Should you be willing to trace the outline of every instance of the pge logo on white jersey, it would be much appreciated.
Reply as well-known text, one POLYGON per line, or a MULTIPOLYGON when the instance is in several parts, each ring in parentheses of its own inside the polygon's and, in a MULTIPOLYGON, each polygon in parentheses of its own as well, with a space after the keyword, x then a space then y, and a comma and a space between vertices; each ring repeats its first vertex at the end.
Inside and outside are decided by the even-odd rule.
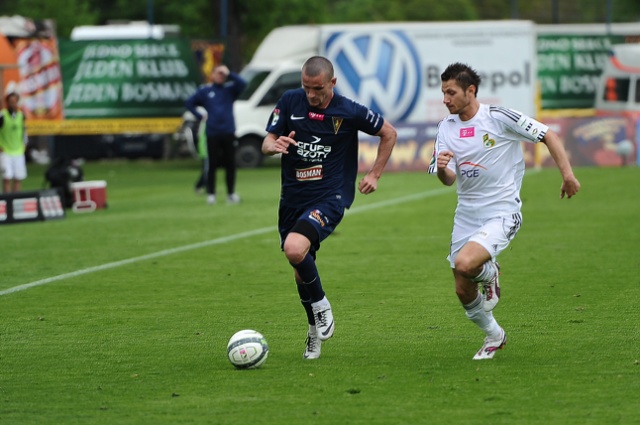
POLYGON ((325 50, 327 58, 332 61, 338 81, 336 92, 353 99, 381 113, 390 121, 403 121, 412 111, 416 105, 421 88, 420 61, 412 41, 401 31, 387 31, 360 33, 351 31, 333 33, 326 41, 325 50))

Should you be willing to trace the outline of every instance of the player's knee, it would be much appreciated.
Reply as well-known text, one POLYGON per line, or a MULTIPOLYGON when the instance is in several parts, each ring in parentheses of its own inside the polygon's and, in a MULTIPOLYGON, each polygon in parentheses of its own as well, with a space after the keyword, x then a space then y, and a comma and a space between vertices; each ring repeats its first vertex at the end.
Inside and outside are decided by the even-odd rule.
POLYGON ((466 277, 471 278, 478 274, 477 267, 474 262, 472 258, 462 255, 458 255, 455 260, 454 265, 456 272, 466 277))
POLYGON ((283 245, 283 250, 290 263, 297 264, 301 262, 310 250, 312 245, 316 245, 318 243, 319 237, 317 230, 307 220, 299 220, 294 226, 286 238, 283 245))
POLYGON ((308 247, 304 244, 294 238, 287 238, 284 243, 283 250, 288 261, 293 264, 299 264, 305 257, 308 251, 308 247))
POLYGON ((300 252, 302 251, 292 249, 288 250, 285 249, 284 253, 288 261, 292 264, 298 264, 304 260, 306 253, 300 252))

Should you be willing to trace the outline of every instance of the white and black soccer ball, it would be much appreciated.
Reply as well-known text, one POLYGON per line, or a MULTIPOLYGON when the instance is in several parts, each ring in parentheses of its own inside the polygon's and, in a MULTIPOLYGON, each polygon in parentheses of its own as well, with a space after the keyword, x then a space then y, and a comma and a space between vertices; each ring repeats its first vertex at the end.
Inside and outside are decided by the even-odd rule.
POLYGON ((258 368, 264 364, 268 356, 269 348, 266 340, 262 334, 253 330, 241 330, 233 335, 228 342, 227 351, 230 362, 238 369, 253 369, 258 368))

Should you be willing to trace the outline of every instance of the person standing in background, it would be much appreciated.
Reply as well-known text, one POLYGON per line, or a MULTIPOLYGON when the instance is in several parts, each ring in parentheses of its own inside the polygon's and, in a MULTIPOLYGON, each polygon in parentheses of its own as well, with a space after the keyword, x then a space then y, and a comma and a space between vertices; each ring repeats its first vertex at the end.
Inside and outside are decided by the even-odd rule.
POLYGON ((235 160, 236 142, 235 132, 236 128, 233 110, 233 105, 246 86, 246 81, 236 73, 230 72, 226 65, 218 65, 213 70, 211 76, 211 83, 200 87, 186 102, 186 108, 199 120, 204 118, 197 110, 197 106, 202 106, 207 111, 206 126, 208 161, 207 190, 207 203, 211 205, 216 204, 216 172, 218 164, 224 164, 226 175, 227 203, 240 203, 240 197, 235 191, 237 169, 235 160))
POLYGON ((0 166, 2 170, 3 184, 3 193, 19 192, 21 189, 21 183, 27 176, 25 153, 27 142, 28 141, 25 129, 25 118, 18 106, 20 97, 18 93, 11 91, 5 96, 6 108, 2 109, 0 116, 0 166))

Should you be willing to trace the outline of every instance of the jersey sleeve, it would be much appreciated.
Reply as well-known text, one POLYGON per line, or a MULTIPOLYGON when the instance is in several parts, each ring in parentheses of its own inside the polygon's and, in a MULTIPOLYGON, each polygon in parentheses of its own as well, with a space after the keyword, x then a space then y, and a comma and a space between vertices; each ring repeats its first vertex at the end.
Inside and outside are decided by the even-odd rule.
POLYGON ((275 107, 271 113, 266 127, 266 132, 280 135, 285 134, 286 130, 286 118, 287 102, 288 96, 286 92, 278 101, 275 107))
POLYGON ((240 75, 233 72, 230 72, 228 78, 233 82, 232 89, 234 95, 234 99, 237 99, 247 86, 247 82, 240 75))
POLYGON ((353 101, 354 114, 355 114, 358 124, 358 129, 370 135, 374 135, 378 133, 384 124, 384 119, 380 113, 375 112, 363 105, 353 101))
POLYGON ((491 117, 501 122, 507 129, 516 134, 522 136, 524 141, 535 143, 540 142, 544 137, 548 130, 548 126, 518 111, 508 108, 492 105, 490 108, 490 113, 491 117))
POLYGON ((197 120, 201 120, 203 117, 197 109, 198 106, 203 106, 200 97, 204 86, 200 86, 185 102, 185 106, 188 111, 192 113, 197 120))
MULTIPOLYGON (((432 156, 427 172, 430 174, 437 174, 437 166, 436 162, 439 152, 447 149, 446 144, 444 140, 444 131, 443 125, 444 121, 441 121, 438 125, 438 129, 434 143, 434 147, 432 156)), ((451 160, 448 165, 448 168, 455 172, 455 161, 451 160)))

